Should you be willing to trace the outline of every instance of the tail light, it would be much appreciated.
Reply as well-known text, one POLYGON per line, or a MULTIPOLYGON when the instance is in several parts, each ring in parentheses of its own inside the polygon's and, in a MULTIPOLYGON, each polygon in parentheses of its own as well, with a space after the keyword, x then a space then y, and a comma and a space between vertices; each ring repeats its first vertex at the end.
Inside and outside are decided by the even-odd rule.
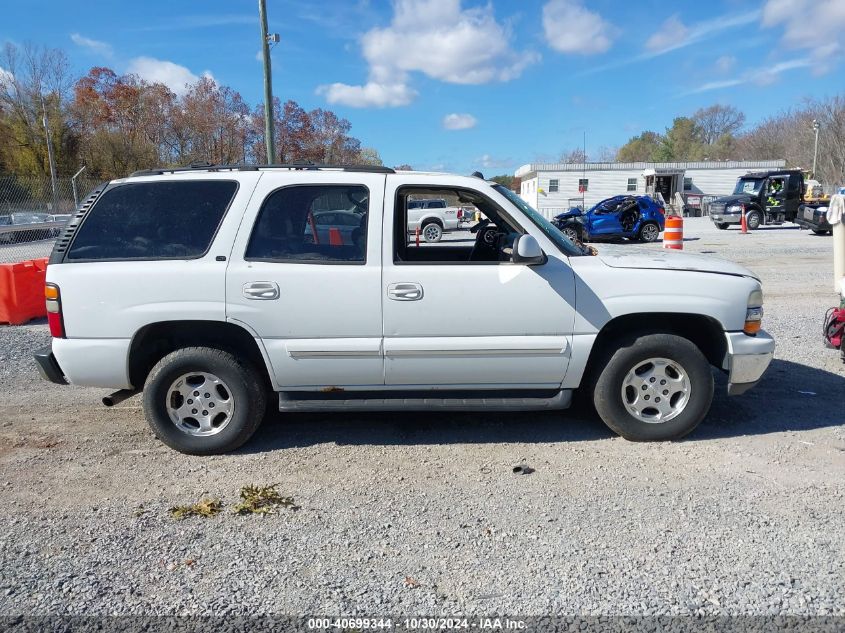
POLYGON ((61 302, 59 287, 51 283, 45 284, 45 294, 46 306, 49 330, 52 337, 59 338, 65 338, 64 324, 62 315, 61 302))
POLYGON ((458 219, 462 219, 463 217, 463 211, 460 207, 457 212, 457 217, 458 219))
POLYGON ((659 207, 658 210, 661 215, 665 215, 665 208, 661 207, 659 207))

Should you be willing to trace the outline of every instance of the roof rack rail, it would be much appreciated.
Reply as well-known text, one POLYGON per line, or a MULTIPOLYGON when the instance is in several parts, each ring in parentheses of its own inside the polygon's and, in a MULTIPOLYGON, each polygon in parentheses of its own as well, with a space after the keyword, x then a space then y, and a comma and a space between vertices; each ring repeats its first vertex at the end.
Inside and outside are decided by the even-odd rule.
POLYGON ((128 176, 130 177, 160 175, 167 173, 178 173, 196 171, 255 171, 261 169, 319 170, 325 169, 330 170, 339 170, 351 172, 362 172, 391 174, 396 172, 390 167, 381 166, 338 164, 320 164, 307 161, 295 161, 290 163, 272 164, 215 164, 197 161, 182 167, 159 167, 151 169, 135 171, 128 176))

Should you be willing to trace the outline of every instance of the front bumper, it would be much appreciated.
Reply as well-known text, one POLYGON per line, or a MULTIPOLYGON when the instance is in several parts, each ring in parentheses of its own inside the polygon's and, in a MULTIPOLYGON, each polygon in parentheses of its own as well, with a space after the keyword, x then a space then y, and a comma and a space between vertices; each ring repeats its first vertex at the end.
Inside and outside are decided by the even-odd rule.
POLYGON ((736 213, 716 212, 709 215, 714 224, 740 224, 741 220, 741 213, 736 213))
POLYGON ((728 395, 740 395, 752 388, 757 384, 773 359, 775 347, 775 340, 766 332, 761 330, 756 336, 749 336, 741 332, 726 332, 727 352, 722 366, 728 373, 728 395))
POLYGON ((34 354, 34 359, 37 365, 39 372, 44 379, 57 384, 68 384, 63 372, 60 367, 52 351, 52 347, 48 345, 37 350, 34 354))

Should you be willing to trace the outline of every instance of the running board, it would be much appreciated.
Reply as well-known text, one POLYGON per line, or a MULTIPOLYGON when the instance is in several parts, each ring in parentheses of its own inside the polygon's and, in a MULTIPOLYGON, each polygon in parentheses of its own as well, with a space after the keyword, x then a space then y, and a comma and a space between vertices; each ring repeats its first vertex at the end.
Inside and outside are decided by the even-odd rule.
POLYGON ((330 394, 310 392, 279 392, 279 410, 285 412, 376 411, 428 411, 432 410, 449 411, 518 411, 557 410, 569 408, 572 398, 572 390, 561 390, 550 393, 546 391, 541 395, 528 392, 522 396, 516 395, 512 397, 487 397, 481 392, 474 392, 471 397, 455 393, 431 391, 423 393, 392 392, 379 392, 377 398, 373 392, 334 392, 330 394), (437 393, 444 394, 439 397, 433 397, 437 393), (384 397, 387 393, 394 397, 384 397))

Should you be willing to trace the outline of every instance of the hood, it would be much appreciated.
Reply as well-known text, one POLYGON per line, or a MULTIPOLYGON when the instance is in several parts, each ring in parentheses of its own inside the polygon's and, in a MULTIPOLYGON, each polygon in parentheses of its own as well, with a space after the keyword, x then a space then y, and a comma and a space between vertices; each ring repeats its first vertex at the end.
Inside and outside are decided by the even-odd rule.
POLYGON ((701 272, 749 277, 759 280, 758 276, 746 268, 733 262, 716 257, 675 252, 664 252, 621 245, 606 244, 596 248, 599 257, 606 265, 616 268, 668 270, 701 272))
POLYGON ((578 217, 583 215, 583 211, 578 207, 573 207, 567 211, 559 214, 553 219, 559 220, 570 219, 578 217))
POLYGON ((713 203, 725 204, 726 207, 732 204, 740 204, 747 203, 751 202, 752 198, 751 194, 737 194, 735 195, 730 195, 718 197, 711 201, 711 205, 713 203))

